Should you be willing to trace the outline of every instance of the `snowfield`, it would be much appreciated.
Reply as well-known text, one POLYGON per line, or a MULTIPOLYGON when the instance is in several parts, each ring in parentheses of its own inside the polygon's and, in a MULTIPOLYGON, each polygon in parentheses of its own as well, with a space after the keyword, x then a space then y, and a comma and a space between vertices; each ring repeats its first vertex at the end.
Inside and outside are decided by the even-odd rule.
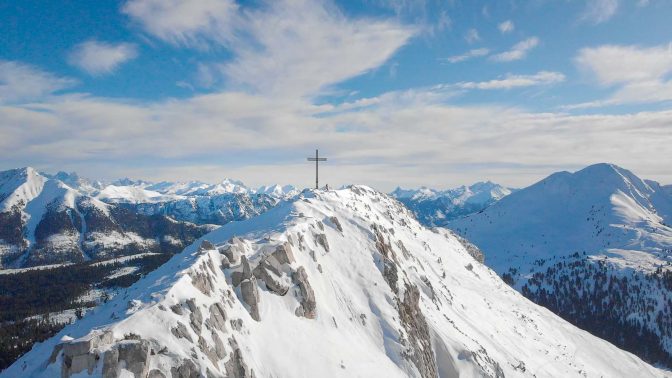
POLYGON ((208 234, 107 303, 34 348, 0 375, 4 377, 132 376, 287 377, 663 377, 669 374, 575 327, 545 309, 531 303, 478 261, 483 259, 476 248, 466 247, 447 230, 423 228, 401 204, 385 195, 361 186, 335 191, 307 191, 292 202, 285 202, 256 218, 228 224, 208 234))

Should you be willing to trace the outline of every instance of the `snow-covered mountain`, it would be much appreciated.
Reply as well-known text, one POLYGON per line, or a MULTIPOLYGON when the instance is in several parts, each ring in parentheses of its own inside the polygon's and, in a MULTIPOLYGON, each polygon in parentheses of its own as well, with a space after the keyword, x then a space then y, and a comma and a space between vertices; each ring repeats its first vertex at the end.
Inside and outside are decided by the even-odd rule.
POLYGON ((416 216, 421 223, 431 226, 439 226, 444 225, 451 220, 470 214, 479 212, 493 203, 510 194, 515 190, 488 181, 476 183, 470 186, 462 186, 444 191, 423 187, 416 189, 403 189, 399 187, 389 194, 406 205, 416 216))
POLYGON ((388 197, 363 186, 324 192, 304 192, 302 198, 283 203, 254 219, 228 224, 211 233, 107 303, 34 348, 3 373, 3 377, 103 376, 172 377, 458 377, 664 377, 666 373, 598 338, 580 330, 521 296, 481 263, 482 255, 472 247, 467 248, 448 230, 423 228, 402 205, 388 197))
POLYGON ((92 185, 71 174, 43 175, 31 167, 0 172, 0 267, 16 267, 81 261, 146 252, 177 252, 212 228, 175 221, 167 217, 138 214, 123 207, 107 203, 83 193, 92 190, 92 185))
POLYGON ((529 298, 549 308, 572 322, 633 352, 650 361, 672 366, 672 256, 672 197, 664 187, 652 181, 644 181, 629 171, 611 164, 596 164, 574 173, 564 172, 556 173, 529 187, 513 193, 480 212, 449 222, 448 226, 475 244, 487 254, 489 265, 529 298))
POLYGON ((289 199, 299 194, 299 190, 289 185, 283 186, 279 185, 263 186, 256 190, 249 188, 239 181, 230 179, 226 179, 216 184, 211 184, 195 181, 183 183, 163 182, 155 183, 139 180, 137 181, 126 179, 103 187, 99 190, 91 193, 96 198, 108 203, 117 203, 135 212, 147 215, 164 215, 179 221, 186 221, 198 224, 214 224, 221 225, 233 221, 243 220, 260 214, 277 205, 280 201, 289 199))

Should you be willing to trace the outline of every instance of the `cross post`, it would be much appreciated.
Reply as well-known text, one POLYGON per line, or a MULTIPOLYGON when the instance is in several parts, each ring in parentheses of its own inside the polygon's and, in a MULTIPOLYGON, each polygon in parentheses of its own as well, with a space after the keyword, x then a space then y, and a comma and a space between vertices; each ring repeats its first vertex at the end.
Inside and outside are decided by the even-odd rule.
POLYGON ((327 161, 327 158, 320 158, 319 156, 319 152, 316 148, 315 155, 315 157, 308 157, 307 160, 312 162, 313 160, 315 163, 315 175, 316 173, 315 182, 315 189, 319 189, 319 162, 322 161, 327 161))

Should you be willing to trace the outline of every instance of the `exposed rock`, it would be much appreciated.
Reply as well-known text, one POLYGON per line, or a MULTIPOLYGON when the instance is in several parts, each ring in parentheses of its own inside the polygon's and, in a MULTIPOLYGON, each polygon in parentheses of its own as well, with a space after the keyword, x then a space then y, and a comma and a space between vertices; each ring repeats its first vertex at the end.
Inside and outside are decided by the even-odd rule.
POLYGON ((297 310, 297 315, 305 317, 309 319, 314 319, 316 316, 316 302, 314 292, 308 281, 307 273, 302 265, 292 276, 292 280, 299 286, 301 297, 300 306, 297 310))
POLYGON ((424 316, 419 307, 420 292, 416 286, 406 284, 403 301, 398 300, 398 308, 400 319, 408 337, 408 350, 405 355, 416 367, 423 378, 438 378, 438 374, 428 326, 424 316))
POLYGON ((193 298, 186 301, 187 304, 191 312, 190 317, 190 324, 192 328, 198 335, 200 332, 202 327, 201 326, 203 321, 203 317, 200 308, 196 304, 193 298))
POLYGON ((234 340, 232 343, 230 339, 230 343, 234 349, 229 355, 229 360, 225 364, 226 373, 228 378, 255 378, 254 371, 248 367, 243 358, 240 350, 234 340))
POLYGON ((236 331, 240 331, 242 329, 243 321, 242 319, 231 319, 230 322, 232 329, 236 331))
POLYGON ((216 248, 211 242, 207 240, 203 240, 200 245, 199 247, 199 251, 202 251, 215 250, 216 248))
POLYGON ((343 229, 341 224, 337 217, 333 216, 332 216, 328 218, 329 220, 339 232, 343 232, 343 229))
POLYGON ((243 280, 248 279, 252 277, 252 272, 247 258, 245 255, 241 256, 242 275, 243 280))
POLYGON ((329 245, 325 234, 317 234, 313 237, 315 237, 316 243, 322 246, 326 252, 329 252, 329 245))
POLYGON ((189 274, 192 279, 192 284, 204 294, 209 295, 214 289, 214 285, 209 275, 205 273, 199 272, 190 272, 189 274))
POLYGON ((195 362, 189 359, 185 359, 180 366, 171 368, 171 374, 172 378, 199 378, 200 372, 195 362))
POLYGON ((217 366, 218 358, 217 354, 215 350, 215 349, 210 348, 208 344, 203 336, 199 336, 199 339, 198 344, 199 348, 208 358, 213 364, 213 365, 217 366))
POLYGON ((183 313, 182 307, 180 303, 170 306, 171 311, 178 315, 182 315, 183 313))
MULTIPOLYGON (((79 373, 86 370, 90 375, 95 368, 100 357, 97 348, 102 345, 112 343, 114 340, 112 333, 108 331, 98 331, 79 339, 70 341, 62 344, 63 356, 63 361, 61 367, 61 373, 63 377, 70 377, 71 375, 79 373)), ((58 355, 58 345, 52 353, 52 357, 54 352, 58 355)))
POLYGON ((295 260, 291 247, 290 243, 284 243, 276 247, 276 250, 271 254, 281 264, 292 264, 295 260))
POLYGON ((223 359, 226 355, 226 350, 223 342, 219 336, 218 336, 217 332, 213 331, 211 335, 214 343, 215 345, 215 352, 218 358, 223 359))
POLYGON ((209 307, 209 317, 206 321, 206 326, 214 328, 223 332, 226 332, 226 322, 227 316, 224 308, 218 301, 209 307))
POLYGON ((484 264, 484 260, 485 258, 483 253, 478 247, 456 233, 451 232, 451 235, 458 239, 465 248, 470 255, 477 261, 482 264, 484 264))
POLYGON ((150 371, 148 375, 148 378, 167 378, 161 371, 157 369, 154 369, 150 371))
POLYGON ((237 237, 235 237, 230 240, 226 246, 219 249, 219 252, 223 254, 228 260, 232 265, 237 265, 242 254, 245 248, 243 240, 237 237))
POLYGON ((253 276, 241 282, 241 293, 243 301, 250 307, 250 313, 253 319, 259 321, 261 321, 258 307, 259 295, 256 280, 253 276))
POLYGON ((231 274, 231 283, 233 287, 238 287, 243 280, 243 272, 239 271, 233 271, 231 274))
POLYGON ((103 359, 103 363, 102 374, 104 378, 115 378, 119 376, 120 372, 118 361, 119 359, 119 352, 117 348, 114 348, 107 351, 104 355, 103 359))
POLYGON ((263 260, 254 270, 254 276, 259 279, 263 281, 268 289, 272 292, 281 296, 283 296, 289 291, 289 286, 285 285, 279 277, 279 271, 273 267, 267 260, 263 260))
POLYGON ((184 338, 190 341, 190 342, 194 342, 188 330, 184 324, 178 321, 176 327, 171 328, 171 331, 174 336, 178 338, 184 338))
POLYGON ((145 340, 130 340, 128 341, 123 341, 117 345, 118 351, 118 361, 123 363, 124 369, 133 373, 135 377, 146 377, 149 364, 149 359, 150 353, 149 342, 145 340))

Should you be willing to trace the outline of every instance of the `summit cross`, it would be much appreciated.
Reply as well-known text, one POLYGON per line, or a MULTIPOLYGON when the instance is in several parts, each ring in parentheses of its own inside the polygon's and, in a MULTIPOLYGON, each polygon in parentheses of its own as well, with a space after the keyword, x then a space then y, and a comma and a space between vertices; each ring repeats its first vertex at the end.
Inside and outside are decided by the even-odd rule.
POLYGON ((315 189, 319 189, 319 162, 322 161, 327 161, 327 158, 323 158, 319 157, 319 152, 316 148, 315 153, 315 157, 308 157, 307 160, 312 162, 313 160, 315 163, 315 176, 316 174, 315 181, 315 189))

